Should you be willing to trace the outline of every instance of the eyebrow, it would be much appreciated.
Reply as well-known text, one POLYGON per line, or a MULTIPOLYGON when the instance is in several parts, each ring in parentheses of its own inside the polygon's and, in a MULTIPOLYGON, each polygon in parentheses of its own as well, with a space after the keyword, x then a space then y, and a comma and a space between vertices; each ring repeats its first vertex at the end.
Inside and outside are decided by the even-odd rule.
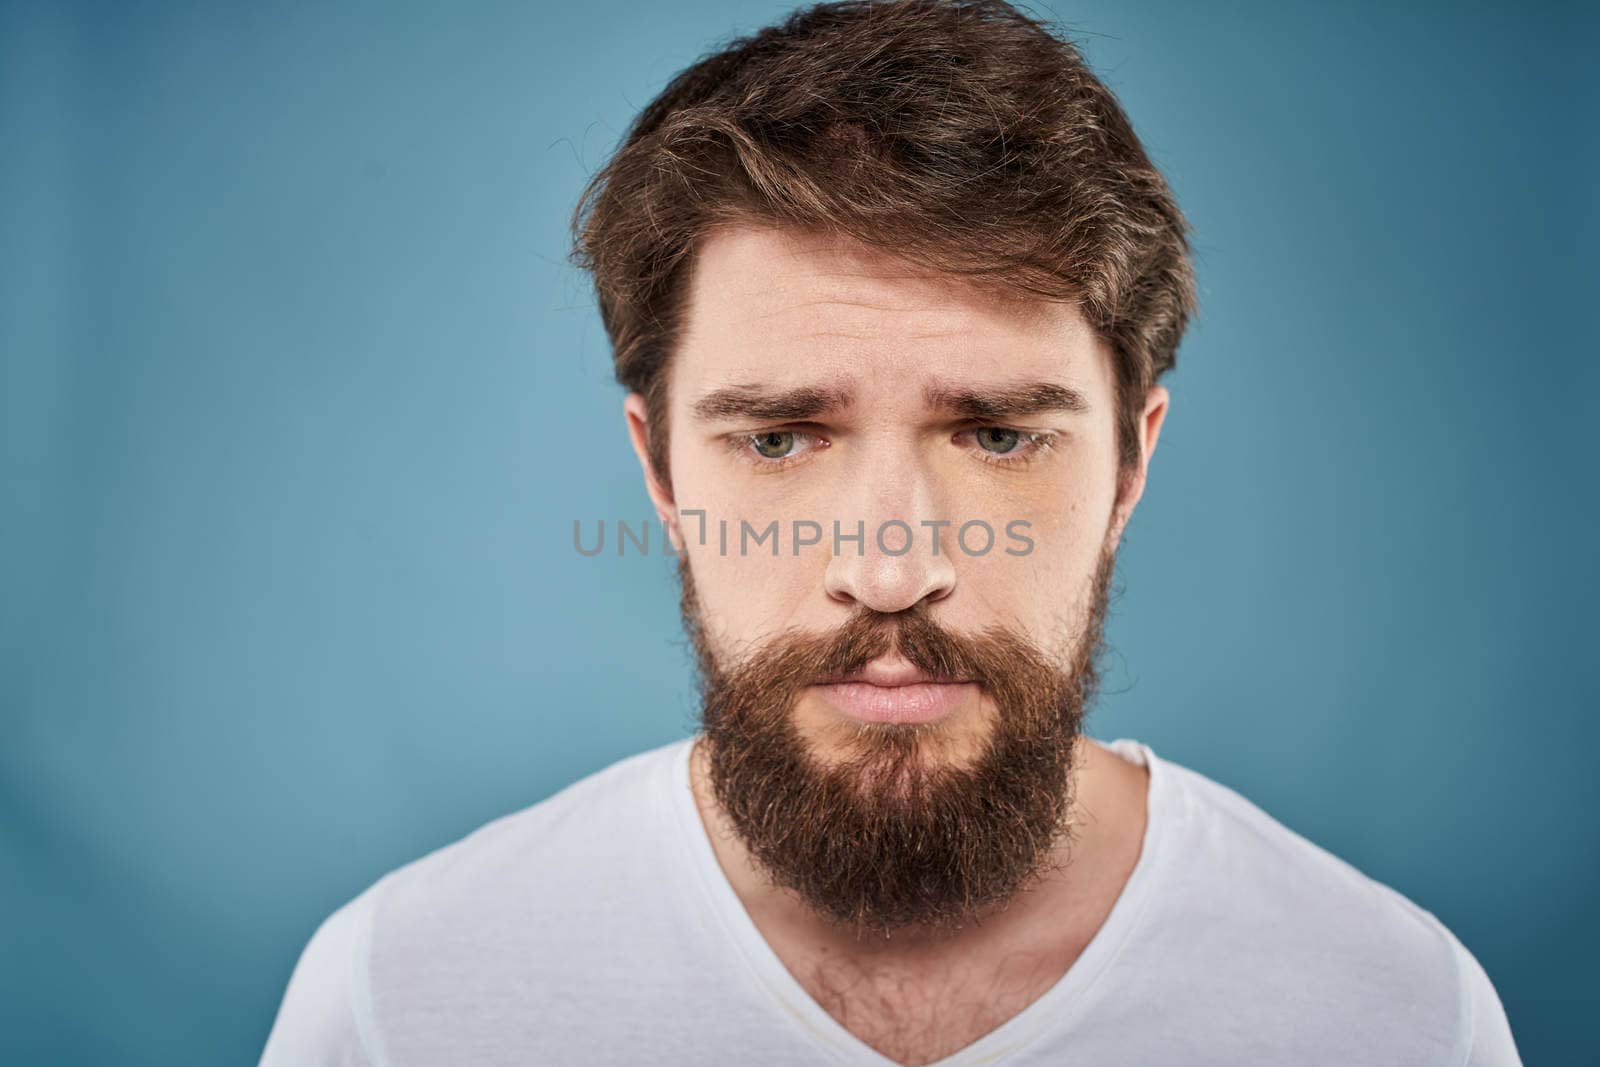
POLYGON ((1071 387, 1052 382, 1039 381, 995 388, 964 388, 935 383, 928 386, 924 393, 925 402, 931 407, 976 419, 992 419, 1058 412, 1081 414, 1090 411, 1089 402, 1083 393, 1071 387))
POLYGON ((848 391, 840 388, 805 387, 775 391, 756 386, 734 386, 714 390, 697 400, 692 407, 693 413, 702 420, 745 418, 762 421, 796 421, 812 419, 850 406, 852 398, 848 391))
MULTIPOLYGON (((1039 381, 1001 387, 956 387, 941 383, 930 384, 923 392, 927 406, 973 419, 994 419, 1057 412, 1080 414, 1091 410, 1084 393, 1059 383, 1039 381)), ((752 384, 713 389, 691 405, 694 415, 701 420, 746 419, 761 421, 799 421, 813 419, 850 407, 853 398, 849 390, 839 387, 802 387, 772 391, 752 384)))

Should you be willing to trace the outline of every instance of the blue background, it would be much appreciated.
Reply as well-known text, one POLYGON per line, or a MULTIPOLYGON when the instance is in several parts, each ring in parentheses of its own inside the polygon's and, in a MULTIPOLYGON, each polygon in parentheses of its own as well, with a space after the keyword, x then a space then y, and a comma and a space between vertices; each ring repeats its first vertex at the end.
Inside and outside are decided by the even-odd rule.
MULTIPOLYGON (((687 734, 695 709, 667 558, 576 555, 571 522, 649 517, 586 279, 565 264, 569 208, 630 118, 672 75, 725 33, 762 26, 783 4, 586 2, 582 4, 7 5, 0 9, 1 479, 0 618, 0 1061, 172 1066, 254 1062, 298 953, 321 918, 385 872, 621 757, 687 734)), ((1121 100, 1194 224, 1203 309, 1183 347, 1151 484, 1124 546, 1097 737, 1133 736, 1215 778, 1441 917, 1486 966, 1529 1064, 1594 1062, 1600 886, 1600 657, 1595 656, 1597 89, 1580 67, 1598 48, 1595 12, 1578 6, 1085 2, 1053 7, 1121 100)))

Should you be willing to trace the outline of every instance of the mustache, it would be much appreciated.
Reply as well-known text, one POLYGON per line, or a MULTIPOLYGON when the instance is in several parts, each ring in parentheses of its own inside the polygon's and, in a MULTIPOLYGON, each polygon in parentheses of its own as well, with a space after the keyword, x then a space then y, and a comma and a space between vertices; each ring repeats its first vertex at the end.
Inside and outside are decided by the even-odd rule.
POLYGON ((1012 631, 995 626, 970 636, 954 633, 933 620, 925 608, 921 606, 890 614, 863 608, 835 631, 787 633, 775 638, 730 676, 759 676, 767 686, 776 685, 791 691, 835 677, 854 674, 888 653, 895 652, 933 680, 943 682, 968 681, 987 686, 993 684, 997 671, 1004 670, 1005 650, 1014 648, 1021 639, 1012 631))

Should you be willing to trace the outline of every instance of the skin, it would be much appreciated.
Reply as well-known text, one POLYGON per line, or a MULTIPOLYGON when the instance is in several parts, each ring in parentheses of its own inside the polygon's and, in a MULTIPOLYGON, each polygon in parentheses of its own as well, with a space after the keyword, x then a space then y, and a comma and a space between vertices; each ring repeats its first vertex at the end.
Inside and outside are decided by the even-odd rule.
MULTIPOLYGON (((1104 546, 1117 544, 1140 496, 1170 398, 1160 384, 1149 389, 1139 421, 1142 459, 1118 500, 1111 354, 1072 305, 1002 298, 838 237, 739 225, 714 232, 702 243, 690 284, 684 329, 669 372, 671 493, 649 468, 647 406, 637 393, 626 397, 625 416, 652 501, 694 573, 708 639, 724 664, 788 627, 831 632, 862 607, 892 613, 925 601, 934 618, 954 631, 975 632, 998 620, 1026 631, 1041 648, 1065 663, 1084 627, 1084 592, 1104 546), (927 391, 1000 391, 1034 383, 1065 386, 1083 397, 1083 411, 1052 410, 984 419, 930 404, 927 391), (822 390, 849 401, 798 421, 696 409, 706 398, 754 389, 768 394, 797 389, 822 390), (816 520, 825 528, 821 544, 793 553, 786 534, 775 559, 768 548, 737 551, 739 520, 759 529, 771 521, 816 520), (962 552, 953 540, 958 525, 981 518, 997 531, 996 549, 982 556, 962 552), (881 552, 872 533, 888 518, 909 522, 916 534, 909 552, 881 552), (1004 530, 1021 519, 1034 546, 1026 556, 1007 555, 1004 530), (835 518, 849 532, 866 522, 866 546, 830 543, 835 518), (922 520, 950 520, 937 555, 922 520), (764 439, 782 461, 763 456, 752 437, 774 431, 796 436, 764 439), (678 512, 703 507, 709 524, 703 546, 698 522, 678 512), (719 518, 731 524, 730 552, 718 551, 719 518), (984 426, 1023 431, 1003 440, 979 435, 984 426), (1051 447, 1038 449, 1031 434, 1052 435, 1051 447)), ((724 870, 762 935, 809 992, 849 1030, 900 1063, 928 1063, 962 1047, 1018 1012, 1060 978, 1100 927, 1137 861, 1145 823, 1147 772, 1085 738, 1075 759, 1070 859, 998 915, 954 934, 907 930, 870 944, 845 936, 761 876, 712 798, 701 751, 691 762, 694 791, 724 870)), ((995 714, 980 687, 966 686, 955 711, 940 723, 932 758, 968 761, 980 746, 995 714)), ((796 722, 815 759, 838 755, 853 723, 814 688, 795 705, 796 722)))

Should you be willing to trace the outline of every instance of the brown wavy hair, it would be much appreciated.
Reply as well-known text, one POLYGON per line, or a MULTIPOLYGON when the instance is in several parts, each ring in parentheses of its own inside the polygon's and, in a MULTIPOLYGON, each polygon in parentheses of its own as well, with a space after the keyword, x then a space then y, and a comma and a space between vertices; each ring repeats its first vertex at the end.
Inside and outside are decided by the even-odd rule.
POLYGON ((651 466, 668 488, 666 372, 683 314, 687 275, 698 243, 715 226, 743 223, 812 229, 853 238, 911 261, 1002 292, 1073 303, 1113 351, 1119 476, 1131 473, 1140 459, 1137 423, 1148 387, 1175 365, 1176 350, 1197 302, 1185 220, 1114 96, 1089 70, 1076 47, 1001 0, 847 0, 800 9, 776 25, 732 42, 681 71, 635 119, 619 148, 586 187, 573 213, 574 263, 592 273, 618 381, 647 399, 651 466))

